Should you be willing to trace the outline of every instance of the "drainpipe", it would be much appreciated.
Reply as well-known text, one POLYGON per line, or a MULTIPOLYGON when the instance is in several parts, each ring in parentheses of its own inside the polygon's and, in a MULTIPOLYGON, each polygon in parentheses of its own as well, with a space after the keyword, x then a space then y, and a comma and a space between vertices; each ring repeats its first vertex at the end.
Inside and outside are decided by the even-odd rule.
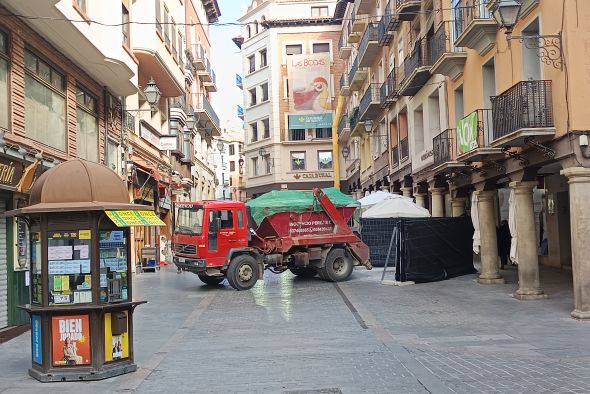
POLYGON ((332 149, 333 163, 334 185, 336 189, 340 189, 340 169, 339 152, 339 148, 338 127, 340 118, 345 105, 345 101, 344 97, 339 95, 337 104, 336 109, 334 115, 332 129, 332 149))
POLYGON ((108 109, 108 91, 106 86, 104 86, 103 89, 103 107, 105 123, 104 132, 104 151, 103 164, 108 167, 107 161, 108 155, 108 114, 109 114, 108 109))

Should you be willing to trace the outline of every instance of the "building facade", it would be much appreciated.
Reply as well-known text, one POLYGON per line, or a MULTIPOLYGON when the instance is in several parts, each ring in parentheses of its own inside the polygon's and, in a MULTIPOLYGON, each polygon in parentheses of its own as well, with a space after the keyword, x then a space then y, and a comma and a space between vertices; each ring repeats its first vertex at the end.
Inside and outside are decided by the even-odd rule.
POLYGON ((244 76, 241 81, 244 94, 243 112, 245 128, 244 156, 247 164, 246 189, 249 198, 271 190, 288 189, 310 189, 316 186, 331 186, 334 175, 332 144, 332 123, 334 100, 338 93, 337 81, 341 72, 342 62, 336 57, 340 26, 332 17, 337 1, 269 1, 253 1, 239 20, 244 24, 242 36, 234 40, 241 48, 244 65, 244 76))
MULTIPOLYGON (((5 1, 0 8, 0 90, 0 140, 1 150, 0 211, 26 206, 28 202, 28 190, 34 179, 44 171, 60 162, 77 157, 111 166, 120 166, 120 160, 111 154, 113 146, 121 146, 123 138, 121 123, 120 98, 137 92, 137 66, 131 54, 123 48, 122 28, 113 29, 94 24, 76 24, 68 22, 45 23, 38 19, 17 18, 13 15, 40 16, 77 20, 83 17, 96 16, 107 23, 121 23, 123 9, 103 10, 95 2, 84 8, 72 1, 30 3, 17 1, 5 1)), ((28 316, 17 309, 17 305, 27 303, 29 299, 29 283, 27 279, 30 256, 27 224, 18 219, 4 218, 0 220, 0 328, 28 323, 28 316)))
MULTIPOLYGON (((144 246, 157 246, 162 260, 168 255, 172 202, 193 199, 201 192, 213 197, 215 187, 210 152, 212 138, 219 133, 219 122, 210 103, 210 94, 215 91, 215 77, 210 65, 210 50, 207 24, 216 21, 220 14, 216 1, 121 0, 120 7, 107 7, 100 2, 62 0, 49 2, 4 1, 0 7, 0 165, 0 212, 27 205, 30 185, 46 169, 71 158, 79 158, 100 163, 114 170, 128 186, 131 201, 155 210, 169 226, 156 231, 140 227, 133 228, 132 258, 137 262, 144 246), (197 58, 192 46, 193 42, 201 42, 207 51, 197 58), (185 24, 186 20, 195 21, 194 25, 185 24), (80 19, 87 23, 72 23, 80 19)), ((0 341, 5 337, 4 327, 27 324, 29 318, 15 307, 28 302, 30 284, 26 276, 30 257, 27 225, 17 219, 0 218, 0 341)))
POLYGON ((584 259, 587 247, 583 241, 589 220, 582 203, 590 192, 587 148, 590 119, 583 106, 587 99, 589 84, 582 59, 587 51, 589 5, 573 1, 528 0, 516 1, 478 0, 400 0, 385 2, 374 0, 358 0, 349 6, 343 19, 339 54, 347 63, 340 90, 348 116, 342 118, 339 134, 340 147, 347 155, 359 146, 360 161, 357 183, 354 171, 348 171, 356 197, 379 188, 414 197, 417 204, 429 208, 433 216, 458 216, 478 211, 476 227, 480 237, 481 269, 479 282, 483 284, 503 283, 498 261, 496 229, 501 220, 509 220, 512 237, 519 241, 511 256, 518 264, 519 284, 513 297, 523 300, 546 298, 539 276, 540 264, 573 271, 574 318, 590 318, 590 274, 584 259))

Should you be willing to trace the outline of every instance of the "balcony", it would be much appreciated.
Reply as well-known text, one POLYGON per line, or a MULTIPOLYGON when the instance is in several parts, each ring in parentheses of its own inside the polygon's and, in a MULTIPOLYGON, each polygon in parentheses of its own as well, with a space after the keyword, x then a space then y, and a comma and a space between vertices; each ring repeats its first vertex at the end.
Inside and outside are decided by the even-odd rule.
POLYGON ((209 59, 205 59, 204 64, 205 62, 205 68, 201 70, 197 70, 197 76, 201 81, 205 83, 209 83, 213 82, 214 73, 212 71, 209 59))
POLYGON ((396 102, 399 96, 397 90, 396 82, 395 67, 390 73, 386 79, 381 86, 380 91, 380 107, 383 109, 387 108, 396 102))
POLYGON ((364 127, 364 123, 359 121, 359 107, 355 107, 353 110, 351 115, 349 115, 349 120, 351 132, 350 133, 350 137, 360 136, 365 130, 364 127))
POLYGON ((350 94, 350 87, 348 79, 349 78, 347 74, 345 73, 344 72, 341 76, 340 81, 340 95, 343 96, 349 96, 350 94))
POLYGON ((349 44, 357 43, 360 41, 362 30, 363 32, 364 27, 358 31, 354 31, 353 29, 354 21, 354 16, 349 22, 346 29, 347 30, 346 35, 346 42, 349 44))
POLYGON ((459 47, 455 47, 452 32, 454 25, 454 21, 445 21, 439 28, 431 39, 430 50, 429 54, 431 58, 430 62, 432 65, 431 74, 441 74, 455 80, 462 75, 467 57, 464 48, 459 47))
POLYGON ((456 135, 456 152, 457 150, 456 160, 462 162, 482 162, 485 160, 494 160, 504 156, 500 148, 495 148, 490 146, 493 138, 493 122, 491 109, 478 109, 457 122, 456 135))
POLYGON ((206 82, 206 80, 203 84, 204 87, 207 92, 215 92, 217 91, 216 80, 216 75, 212 68, 211 70, 210 68, 210 82, 206 82))
MULTIPOLYGON (((362 33, 365 29, 369 20, 369 15, 363 14, 365 15, 354 14, 352 18, 351 30, 351 34, 354 33, 358 33, 360 39, 360 33, 362 33)), ((350 39, 349 42, 351 42, 350 39)))
POLYGON ((342 32, 339 41, 339 55, 340 59, 345 60, 349 58, 352 51, 352 47, 348 41, 348 32, 350 24, 348 24, 346 29, 342 32))
POLYGON ((492 98, 493 124, 494 128, 492 145, 496 147, 509 146, 522 146, 532 140, 540 142, 554 138, 556 131, 553 115, 552 86, 551 80, 531 80, 518 83, 499 95, 492 98))
POLYGON ((341 142, 345 142, 349 140, 351 131, 350 124, 350 118, 349 120, 348 114, 345 113, 341 118, 339 122, 338 129, 338 137, 341 142))
POLYGON ((351 68, 349 72, 349 79, 348 79, 350 86, 350 91, 359 91, 361 87, 365 81, 368 75, 367 69, 358 67, 358 56, 352 63, 351 68))
POLYGON ((460 168, 465 166, 465 164, 455 160, 457 152, 456 147, 456 129, 448 129, 433 138, 433 170, 435 174, 450 168, 460 168))
POLYGON ((398 77, 400 81, 400 94, 404 96, 414 96, 424 86, 431 76, 431 66, 427 40, 423 38, 418 40, 415 44, 412 53, 404 59, 403 63, 398 68, 398 77))
POLYGON ((400 140, 400 159, 402 163, 408 159, 409 159, 409 147, 408 138, 406 137, 400 140))
POLYGON ((174 121, 182 124, 186 124, 187 114, 187 110, 186 101, 184 96, 180 96, 169 101, 169 117, 170 121, 174 121))
POLYGON ((413 21, 418 14, 421 8, 421 0, 396 0, 396 11, 400 20, 405 21, 413 21))
POLYGON ((360 101, 359 108, 359 120, 363 121, 367 119, 374 119, 378 117, 381 113, 381 109, 380 90, 381 84, 377 83, 371 83, 368 87, 360 101))
POLYGON ((392 9, 392 5, 391 3, 395 0, 390 0, 386 7, 385 11, 385 15, 383 15, 378 25, 378 43, 380 47, 387 46, 391 43, 394 35, 394 32, 397 28, 401 22, 396 13, 395 15, 392 9))
POLYGON ((123 123, 123 129, 131 132, 135 132, 135 116, 130 113, 131 112, 125 111, 123 113, 122 125, 123 123))
POLYGON ((209 101, 205 95, 196 95, 196 99, 194 103, 195 119, 198 120, 197 124, 197 128, 204 130, 206 135, 210 136, 220 136, 220 123, 219 118, 209 101))
POLYGON ((200 45, 197 44, 192 46, 193 48, 193 65, 197 71, 205 70, 206 68, 206 61, 207 59, 206 54, 204 48, 200 45))
POLYGON ((370 66, 374 63, 381 51, 378 42, 378 29, 377 24, 370 23, 365 30, 359 45, 358 53, 359 65, 361 67, 366 67, 370 66))
POLYGON ((360 14, 369 14, 373 11, 375 6, 376 0, 356 0, 355 4, 356 8, 355 9, 355 13, 360 14))
POLYGON ((399 146, 397 145, 391 147, 391 166, 392 168, 396 168, 399 166, 399 162, 400 156, 399 158, 400 153, 399 146))
POLYGON ((474 0, 473 4, 461 6, 461 3, 453 9, 455 24, 455 45, 458 47, 464 47, 476 50, 481 55, 487 53, 495 44, 498 26, 486 6, 487 0, 474 0))

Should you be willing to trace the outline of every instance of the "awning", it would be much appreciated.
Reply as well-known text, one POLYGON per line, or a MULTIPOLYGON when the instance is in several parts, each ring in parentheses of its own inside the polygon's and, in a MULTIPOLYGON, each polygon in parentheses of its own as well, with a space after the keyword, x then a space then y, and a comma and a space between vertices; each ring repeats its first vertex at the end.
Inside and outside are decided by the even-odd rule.
POLYGON ((153 211, 147 210, 107 210, 105 212, 110 219, 119 227, 142 226, 167 226, 153 211))

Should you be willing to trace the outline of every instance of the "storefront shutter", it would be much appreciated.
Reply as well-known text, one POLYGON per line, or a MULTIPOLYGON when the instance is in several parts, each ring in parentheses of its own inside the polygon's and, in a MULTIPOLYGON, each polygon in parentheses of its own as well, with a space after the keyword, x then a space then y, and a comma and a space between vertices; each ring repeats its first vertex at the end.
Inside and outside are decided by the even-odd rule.
MULTIPOLYGON (((0 328, 5 328, 8 324, 8 316, 7 293, 7 284, 8 280, 7 275, 7 268, 8 263, 7 258, 7 222, 6 218, 0 218, 0 328)), ((0 213, 5 212, 6 208, 6 202, 1 200, 0 201, 0 213)))

